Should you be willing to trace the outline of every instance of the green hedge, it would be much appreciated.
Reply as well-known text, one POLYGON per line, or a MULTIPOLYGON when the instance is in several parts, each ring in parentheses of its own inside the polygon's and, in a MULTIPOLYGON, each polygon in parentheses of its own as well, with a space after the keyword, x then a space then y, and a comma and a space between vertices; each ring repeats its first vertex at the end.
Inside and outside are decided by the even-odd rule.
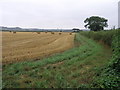
POLYGON ((113 53, 112 57, 109 63, 108 62, 108 66, 103 67, 100 69, 99 70, 97 74, 96 72, 96 80, 92 85, 92 87, 107 88, 113 88, 120 89, 120 30, 110 30, 112 31, 108 31, 92 32, 94 31, 86 32, 81 32, 81 34, 88 37, 98 41, 102 40, 105 43, 110 46, 111 46, 113 53))
POLYGON ((106 44, 110 46, 112 45, 112 41, 113 35, 119 30, 110 30, 106 31, 97 31, 99 32, 89 31, 81 32, 81 34, 89 38, 93 39, 97 41, 102 41, 106 44))
POLYGON ((101 87, 106 88, 115 88, 120 89, 120 30, 117 30, 117 31, 114 36, 113 39, 112 43, 112 47, 113 53, 112 58, 110 62, 107 67, 103 68, 102 72, 101 72, 100 76, 97 80, 97 84, 101 87))

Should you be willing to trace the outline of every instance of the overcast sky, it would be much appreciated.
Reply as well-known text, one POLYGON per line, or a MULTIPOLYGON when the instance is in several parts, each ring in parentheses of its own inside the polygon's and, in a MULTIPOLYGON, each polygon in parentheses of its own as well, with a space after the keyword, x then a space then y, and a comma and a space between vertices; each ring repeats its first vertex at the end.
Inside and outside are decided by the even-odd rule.
POLYGON ((84 21, 87 17, 94 16, 100 16, 105 18, 108 19, 109 28, 111 28, 114 26, 118 27, 118 1, 120 0, 0 0, 0 26, 6 26, 11 27, 16 26, 14 27, 32 28, 60 28, 58 29, 65 28, 84 28, 84 21))

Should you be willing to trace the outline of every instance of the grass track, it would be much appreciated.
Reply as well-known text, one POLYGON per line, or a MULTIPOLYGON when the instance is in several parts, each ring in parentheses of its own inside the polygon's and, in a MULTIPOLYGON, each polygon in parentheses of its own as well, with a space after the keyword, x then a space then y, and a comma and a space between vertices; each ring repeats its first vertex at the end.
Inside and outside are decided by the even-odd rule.
POLYGON ((29 61, 16 63, 14 64, 10 64, 3 67, 3 87, 7 87, 22 88, 29 88, 27 87, 38 88, 43 87, 47 88, 51 87, 55 88, 62 87, 90 87, 90 84, 93 82, 96 75, 97 70, 101 67, 105 66, 108 63, 111 56, 111 50, 109 49, 103 48, 105 47, 101 45, 92 40, 85 37, 79 34, 76 34, 75 41, 76 42, 78 43, 79 41, 79 46, 76 47, 64 52, 65 53, 57 54, 55 55, 50 57, 43 60, 38 61, 34 61, 28 62, 29 61))

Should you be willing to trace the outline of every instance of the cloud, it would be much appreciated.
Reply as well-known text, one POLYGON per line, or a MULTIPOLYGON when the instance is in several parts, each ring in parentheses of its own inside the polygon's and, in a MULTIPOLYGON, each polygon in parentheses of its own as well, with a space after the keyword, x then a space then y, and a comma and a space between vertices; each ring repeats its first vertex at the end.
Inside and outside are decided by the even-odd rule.
POLYGON ((0 16, 0 21, 3 20, 0 23, 0 25, 7 26, 13 26, 28 27, 47 28, 71 28, 75 27, 84 28, 84 23, 83 21, 88 17, 95 15, 101 16, 106 18, 109 19, 109 28, 110 28, 115 25, 117 26, 117 2, 120 0, 28 0, 1 0, 0 3, 0 12, 2 16, 0 16))

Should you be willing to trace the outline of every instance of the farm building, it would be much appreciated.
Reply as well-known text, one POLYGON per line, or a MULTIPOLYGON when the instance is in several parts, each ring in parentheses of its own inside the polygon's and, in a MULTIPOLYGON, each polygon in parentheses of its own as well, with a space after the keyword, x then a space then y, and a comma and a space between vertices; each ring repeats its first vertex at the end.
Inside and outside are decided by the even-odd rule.
POLYGON ((73 32, 77 32, 82 31, 82 30, 75 28, 72 29, 73 32))

